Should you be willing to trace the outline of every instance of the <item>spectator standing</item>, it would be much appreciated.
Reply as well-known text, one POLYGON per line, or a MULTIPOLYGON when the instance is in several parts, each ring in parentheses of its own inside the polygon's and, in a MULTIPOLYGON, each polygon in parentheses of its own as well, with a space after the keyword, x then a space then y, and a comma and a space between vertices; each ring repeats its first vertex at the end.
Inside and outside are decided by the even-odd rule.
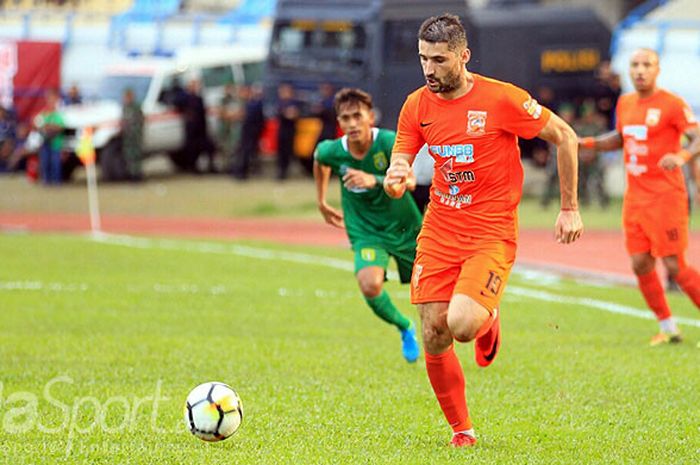
MULTIPOLYGON (((580 148, 579 153, 579 200, 583 206, 590 204, 594 191, 602 208, 607 208, 610 202, 610 197, 605 188, 604 169, 601 156, 591 149, 580 148)), ((571 124, 578 135, 582 137, 591 136, 599 134, 607 129, 607 117, 596 111, 595 102, 591 100, 585 100, 580 108, 580 116, 571 124)))
POLYGON ((40 174, 42 182, 46 184, 60 184, 62 178, 61 153, 63 146, 63 130, 65 125, 62 116, 57 110, 58 104, 60 100, 60 96, 57 91, 53 90, 48 92, 44 109, 38 114, 34 121, 35 126, 42 136, 43 140, 40 150, 40 174))
POLYGON ((198 172, 197 161, 202 152, 207 153, 209 172, 216 172, 216 168, 214 164, 215 147, 208 134, 206 115, 206 108, 203 100, 200 94, 201 86, 201 82, 195 79, 189 82, 186 92, 176 99, 176 105, 183 114, 185 121, 185 134, 184 157, 183 169, 196 173, 198 172))
POLYGON ((132 89, 126 89, 123 94, 123 100, 121 124, 122 138, 122 151, 124 158, 126 167, 127 177, 130 181, 140 181, 143 179, 142 168, 142 150, 143 138, 144 116, 139 103, 135 100, 135 95, 132 89))
POLYGON ((28 164, 28 160, 33 153, 28 148, 28 140, 31 128, 30 124, 23 122, 17 123, 14 142, 13 149, 7 161, 7 171, 12 172, 19 171, 26 168, 28 164))
POLYGON ((225 86, 224 93, 218 109, 218 144, 220 152, 224 158, 224 170, 229 170, 233 168, 233 164, 235 160, 235 152, 240 142, 241 136, 242 122, 244 114, 244 105, 242 91, 233 84, 230 83, 225 86))
POLYGON ((258 84, 251 86, 246 86, 242 88, 242 96, 245 103, 245 107, 241 129, 241 137, 240 144, 237 150, 237 156, 232 169, 232 174, 235 178, 243 180, 248 178, 251 166, 257 158, 259 143, 265 123, 265 119, 263 110, 262 89, 258 84))
POLYGON ((294 143, 296 132, 296 123, 300 115, 300 107, 298 102, 295 98, 294 89, 290 84, 284 83, 278 87, 278 109, 277 116, 279 124, 277 141, 278 145, 277 164, 278 168, 277 179, 284 180, 288 177, 289 166, 291 161, 294 156, 294 143))
POLYGON ((606 120, 606 128, 609 130, 615 130, 615 111, 617 103, 621 93, 620 76, 612 70, 611 66, 609 61, 604 61, 599 66, 596 73, 597 84, 595 90, 595 104, 597 112, 604 116, 606 120))
POLYGON ((16 128, 15 121, 10 112, 0 105, 0 173, 7 171, 9 167, 10 157, 13 151, 14 147, 16 128))
POLYGON ((334 91, 333 86, 329 83, 324 83, 319 86, 319 96, 320 100, 315 109, 316 116, 321 120, 322 126, 320 134, 316 145, 324 140, 331 140, 336 138, 337 127, 336 118, 336 113, 334 105, 334 91))
POLYGON ((69 88, 65 95, 62 102, 66 105, 70 105, 81 104, 83 99, 80 91, 77 84, 72 84, 69 88))

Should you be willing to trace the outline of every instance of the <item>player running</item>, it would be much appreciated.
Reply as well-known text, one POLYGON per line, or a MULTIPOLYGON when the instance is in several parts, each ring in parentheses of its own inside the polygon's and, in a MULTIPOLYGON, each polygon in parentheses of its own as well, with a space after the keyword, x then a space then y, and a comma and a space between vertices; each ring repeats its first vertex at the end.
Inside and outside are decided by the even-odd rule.
POLYGON ((687 191, 681 167, 700 152, 700 129, 688 105, 679 97, 656 86, 659 70, 659 57, 655 51, 643 48, 635 51, 631 57, 629 71, 635 91, 619 97, 616 112, 616 129, 604 135, 580 139, 581 146, 602 151, 614 150, 623 147, 627 183, 623 201, 623 225, 626 248, 631 258, 631 264, 648 307, 656 314, 661 331, 651 339, 651 345, 681 342, 681 334, 673 318, 660 280, 656 272, 656 258, 661 258, 669 274, 696 305, 700 308, 700 274, 685 262, 685 253, 688 243, 688 226, 689 216, 687 191), (686 150, 681 147, 681 138, 684 134, 689 140, 686 150))
POLYGON ((343 88, 335 96, 335 109, 340 127, 345 135, 339 139, 320 142, 315 152, 314 174, 317 190, 318 207, 326 222, 336 227, 345 228, 355 256, 355 273, 361 291, 367 303, 379 318, 397 327, 401 333, 403 357, 409 362, 415 362, 420 354, 414 323, 397 309, 387 292, 383 288, 390 255, 397 261, 400 282, 407 283, 410 279, 415 255, 416 239, 421 223, 421 215, 411 196, 396 200, 389 198, 381 187, 391 154, 396 134, 392 131, 372 127, 374 123, 373 103, 370 95, 359 89, 343 88), (326 195, 331 172, 342 178, 341 194, 342 212, 327 204, 326 195))
POLYGON ((485 367, 493 362, 500 345, 499 303, 515 259, 517 232, 517 206, 521 198, 523 171, 517 142, 519 137, 541 137, 557 146, 561 189, 561 208, 555 224, 556 241, 568 244, 580 236, 583 228, 577 201, 577 137, 570 127, 518 87, 469 72, 466 67, 470 57, 465 30, 457 16, 447 14, 427 19, 420 27, 418 49, 426 85, 408 96, 399 117, 397 139, 385 182, 385 191, 398 198, 404 194, 410 165, 418 151, 425 142, 435 163, 431 197, 420 233, 411 286, 411 301, 417 304, 422 323, 422 331, 428 377, 441 408, 453 432, 451 444, 456 447, 473 445, 477 442, 465 398, 465 377, 452 343, 476 340, 475 351, 477 364, 485 367))

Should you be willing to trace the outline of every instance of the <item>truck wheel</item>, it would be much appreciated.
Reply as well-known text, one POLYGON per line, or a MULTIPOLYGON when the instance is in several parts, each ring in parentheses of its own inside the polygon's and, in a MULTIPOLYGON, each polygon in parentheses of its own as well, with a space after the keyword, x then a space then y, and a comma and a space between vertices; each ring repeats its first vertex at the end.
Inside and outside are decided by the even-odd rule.
POLYGON ((180 171, 187 171, 191 164, 187 156, 186 152, 183 150, 179 150, 177 151, 169 152, 169 157, 174 166, 180 171))

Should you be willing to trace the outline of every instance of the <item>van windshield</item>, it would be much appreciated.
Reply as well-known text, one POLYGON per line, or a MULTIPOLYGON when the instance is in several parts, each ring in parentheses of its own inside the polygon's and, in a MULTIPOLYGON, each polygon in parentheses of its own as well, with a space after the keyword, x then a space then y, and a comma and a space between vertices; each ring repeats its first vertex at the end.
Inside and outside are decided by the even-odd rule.
POLYGON ((121 102, 123 91, 130 87, 133 91, 137 102, 143 102, 149 87, 152 77, 140 75, 136 76, 128 75, 113 75, 111 76, 106 76, 102 81, 100 85, 100 98, 121 102))
POLYGON ((318 21, 296 20, 294 21, 281 21, 276 24, 273 33, 271 51, 271 63, 278 68, 316 73, 336 73, 340 70, 362 75, 365 62, 367 41, 364 27, 347 21, 318 21))

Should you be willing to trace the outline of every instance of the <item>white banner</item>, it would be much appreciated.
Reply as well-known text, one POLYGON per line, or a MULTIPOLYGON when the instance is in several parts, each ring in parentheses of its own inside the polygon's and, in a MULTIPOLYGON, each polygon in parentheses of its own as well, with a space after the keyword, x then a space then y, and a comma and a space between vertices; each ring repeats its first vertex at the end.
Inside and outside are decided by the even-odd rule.
POLYGON ((13 105, 13 80, 18 69, 17 48, 15 42, 0 42, 0 105, 6 108, 11 108, 13 105))

